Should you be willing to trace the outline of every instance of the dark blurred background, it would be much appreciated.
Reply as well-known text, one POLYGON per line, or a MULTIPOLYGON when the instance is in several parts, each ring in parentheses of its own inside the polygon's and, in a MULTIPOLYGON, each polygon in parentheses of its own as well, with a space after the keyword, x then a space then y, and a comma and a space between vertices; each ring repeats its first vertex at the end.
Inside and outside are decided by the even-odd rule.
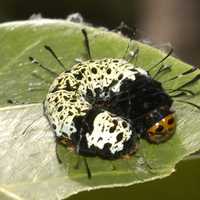
POLYGON ((104 26, 111 29, 116 27, 123 21, 130 26, 136 29, 136 37, 140 39, 152 42, 154 44, 164 45, 169 42, 175 50, 175 55, 187 62, 194 65, 200 65, 199 48, 200 50, 200 38, 199 40, 200 26, 199 22, 200 14, 200 1, 196 0, 185 1, 181 0, 105 0, 59 0, 55 1, 47 0, 0 0, 0 21, 2 22, 27 19, 33 14, 41 13, 43 17, 50 18, 66 18, 66 16, 72 13, 77 12, 81 13, 85 20, 86 21, 98 26, 104 26))

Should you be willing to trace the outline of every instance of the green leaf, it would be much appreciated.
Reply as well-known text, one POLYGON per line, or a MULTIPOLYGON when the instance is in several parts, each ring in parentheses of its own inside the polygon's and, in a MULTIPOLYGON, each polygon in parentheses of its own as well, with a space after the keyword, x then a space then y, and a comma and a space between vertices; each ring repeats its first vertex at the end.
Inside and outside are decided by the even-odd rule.
MULTIPOLYGON (((65 147, 59 146, 59 154, 64 164, 59 164, 56 157, 54 135, 50 129, 47 121, 43 115, 42 102, 53 79, 49 74, 42 69, 30 63, 28 56, 36 57, 44 65, 59 73, 63 71, 53 57, 48 54, 43 47, 46 44, 52 47, 62 60, 65 65, 68 69, 74 64, 76 58, 80 58, 84 59, 85 50, 83 44, 83 39, 81 33, 81 28, 86 28, 90 37, 91 50, 93 58, 99 58, 108 57, 121 58, 126 51, 129 40, 121 35, 107 31, 101 28, 94 28, 81 24, 77 24, 62 20, 52 20, 42 19, 40 20, 8 23, 0 25, 0 42, 2 47, 0 51, 0 106, 0 119, 1 123, 0 130, 0 196, 2 200, 7 199, 62 199, 67 197, 80 191, 106 187, 125 186, 165 177, 171 174, 174 170, 176 164, 181 160, 200 149, 200 135, 199 131, 200 117, 199 111, 195 108, 189 105, 182 103, 175 103, 175 108, 177 115, 177 130, 173 138, 165 143, 158 145, 150 144, 143 140, 140 142, 138 152, 129 160, 104 161, 98 158, 87 158, 92 175, 92 180, 88 179, 84 164, 82 158, 79 169, 74 168, 77 162, 78 158, 73 152, 67 151, 65 147), (13 106, 8 106, 8 99, 19 104, 40 103, 36 104, 13 106), (38 79, 31 74, 34 70, 43 80, 38 79)), ((139 48, 139 54, 137 65, 144 68, 148 68, 163 58, 165 54, 159 50, 138 42, 132 42, 131 47, 139 48)), ((173 65, 172 71, 163 75, 160 79, 163 81, 180 73, 192 67, 172 57, 163 62, 173 65)), ((192 74, 172 81, 164 85, 167 88, 173 89, 189 80, 200 72, 196 72, 192 74)), ((198 95, 186 99, 200 105, 200 97, 198 95)), ((200 84, 199 82, 189 88, 197 92, 200 84)))

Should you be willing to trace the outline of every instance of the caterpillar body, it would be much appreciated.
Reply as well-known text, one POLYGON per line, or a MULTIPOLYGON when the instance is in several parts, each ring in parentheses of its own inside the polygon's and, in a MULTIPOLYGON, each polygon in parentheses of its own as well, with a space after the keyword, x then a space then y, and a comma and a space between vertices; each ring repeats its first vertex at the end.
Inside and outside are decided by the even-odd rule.
POLYGON ((173 100, 164 90, 161 83, 153 79, 145 70, 136 67, 127 61, 122 59, 105 58, 101 59, 84 61, 73 66, 70 71, 66 71, 60 74, 54 81, 50 88, 44 103, 45 114, 48 118, 58 140, 63 141, 74 150, 77 154, 85 156, 98 156, 103 159, 112 160, 125 157, 130 156, 137 150, 137 144, 140 137, 144 138, 153 143, 160 143, 165 141, 173 135, 176 125, 174 117, 174 111, 171 110, 173 100))

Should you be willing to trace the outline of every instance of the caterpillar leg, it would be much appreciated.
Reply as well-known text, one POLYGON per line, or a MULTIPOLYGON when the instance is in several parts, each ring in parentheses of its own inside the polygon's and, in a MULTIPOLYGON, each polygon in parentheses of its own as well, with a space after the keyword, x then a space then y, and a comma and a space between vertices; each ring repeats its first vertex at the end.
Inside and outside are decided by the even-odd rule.
POLYGON ((91 171, 88 164, 87 159, 86 157, 83 157, 83 159, 86 170, 88 178, 89 179, 93 178, 92 177, 91 171))
POLYGON ((60 158, 58 151, 58 143, 56 143, 56 157, 59 164, 62 164, 62 160, 60 158))

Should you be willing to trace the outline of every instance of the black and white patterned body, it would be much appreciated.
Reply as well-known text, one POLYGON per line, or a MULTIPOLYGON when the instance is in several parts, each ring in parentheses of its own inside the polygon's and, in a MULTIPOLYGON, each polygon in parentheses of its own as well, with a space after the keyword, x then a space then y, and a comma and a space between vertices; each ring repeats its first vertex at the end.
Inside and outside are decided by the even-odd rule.
MULTIPOLYGON (((155 121, 151 121, 145 122, 146 113, 155 109, 165 107, 171 107, 172 101, 164 91, 159 82, 155 81, 141 68, 135 68, 133 64, 121 59, 100 59, 87 61, 74 65, 70 71, 62 72, 54 81, 49 90, 44 104, 45 112, 55 132, 57 138, 64 139, 70 143, 78 154, 86 156, 98 156, 104 159, 116 159, 134 153, 136 149, 137 141, 138 137, 144 136, 145 130, 152 126, 155 121)), ((166 115, 165 108, 162 115, 166 115)))

